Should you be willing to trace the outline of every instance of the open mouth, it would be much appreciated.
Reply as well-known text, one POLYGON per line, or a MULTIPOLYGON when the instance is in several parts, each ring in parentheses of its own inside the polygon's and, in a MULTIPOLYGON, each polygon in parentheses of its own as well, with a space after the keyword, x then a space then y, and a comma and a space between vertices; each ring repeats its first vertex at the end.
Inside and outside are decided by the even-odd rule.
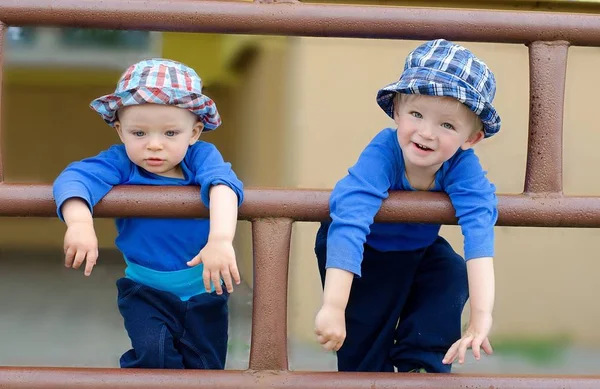
POLYGON ((424 151, 433 151, 432 149, 424 145, 417 143, 413 142, 414 145, 418 148, 424 151))

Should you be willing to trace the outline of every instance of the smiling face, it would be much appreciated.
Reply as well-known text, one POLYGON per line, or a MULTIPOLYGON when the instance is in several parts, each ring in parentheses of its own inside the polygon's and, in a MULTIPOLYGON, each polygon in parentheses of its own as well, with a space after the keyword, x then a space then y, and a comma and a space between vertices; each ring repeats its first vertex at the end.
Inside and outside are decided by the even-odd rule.
POLYGON ((466 150, 481 140, 484 136, 481 122, 477 116, 463 104, 450 97, 398 94, 395 99, 394 112, 394 120, 398 128, 397 134, 399 144, 402 150, 405 164, 407 170, 419 171, 429 175, 433 174, 449 159, 461 148, 466 150))
POLYGON ((148 104, 123 107, 118 113, 119 120, 115 123, 115 128, 126 149, 127 155, 131 161, 149 172, 162 176, 168 177, 183 178, 183 174, 180 167, 181 162, 185 156, 189 146, 194 144, 198 139, 204 126, 191 111, 170 105, 148 104))

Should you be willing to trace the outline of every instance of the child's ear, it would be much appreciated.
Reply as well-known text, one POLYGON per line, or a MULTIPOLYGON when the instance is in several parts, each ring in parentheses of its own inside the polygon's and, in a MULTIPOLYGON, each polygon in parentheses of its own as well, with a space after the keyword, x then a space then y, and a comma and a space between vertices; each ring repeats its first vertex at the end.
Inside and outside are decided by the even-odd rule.
POLYGON ((204 124, 200 121, 197 121, 194 126, 192 130, 192 136, 190 139, 190 143, 188 144, 192 145, 195 144, 198 140, 204 128, 204 124))
POLYGON ((461 147, 462 150, 466 150, 473 147, 475 145, 479 142, 484 138, 484 134, 483 130, 479 130, 470 136, 461 147))
POLYGON ((122 131, 122 128, 119 121, 118 120, 114 122, 114 128, 116 131, 121 141, 122 142, 124 143, 122 131))

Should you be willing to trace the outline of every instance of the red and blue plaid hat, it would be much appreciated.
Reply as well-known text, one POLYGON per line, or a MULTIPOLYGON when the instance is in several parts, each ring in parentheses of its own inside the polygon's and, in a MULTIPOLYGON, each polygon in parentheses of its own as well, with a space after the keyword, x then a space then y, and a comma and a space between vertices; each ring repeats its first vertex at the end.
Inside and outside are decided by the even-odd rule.
POLYGON ((492 104, 496 90, 496 83, 494 75, 485 63, 479 59, 469 50, 461 46, 443 39, 438 39, 421 44, 407 56, 403 72, 399 80, 382 88, 377 95, 377 103, 390 117, 394 117, 393 110, 394 106, 393 99, 397 93, 452 97, 464 104, 480 118, 483 124, 485 137, 489 137, 500 131, 501 119, 492 104))
POLYGON ((196 115, 204 125, 206 131, 215 130, 221 123, 221 119, 213 100, 202 94, 202 80, 193 69, 181 63, 167 59, 155 58, 141 61, 130 66, 120 78, 114 93, 97 98, 90 103, 90 107, 99 114, 109 125, 114 126, 118 109, 127 106, 149 103, 171 105, 189 110, 196 115))

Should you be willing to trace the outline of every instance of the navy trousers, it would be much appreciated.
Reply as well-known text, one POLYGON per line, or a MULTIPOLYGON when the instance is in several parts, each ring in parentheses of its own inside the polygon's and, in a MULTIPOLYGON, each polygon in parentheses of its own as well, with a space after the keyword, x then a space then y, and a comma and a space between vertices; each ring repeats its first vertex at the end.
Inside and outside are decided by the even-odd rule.
MULTIPOLYGON (((440 237, 429 247, 413 251, 380 252, 365 244, 362 266, 362 278, 354 278, 346 311, 346 340, 337 354, 339 371, 393 372, 395 366, 400 373, 422 368, 429 372, 449 373, 452 366, 442 364, 443 357, 451 345, 461 337, 461 315, 468 296, 468 286, 465 260, 456 253, 445 239, 440 237)), ((315 249, 322 281, 324 284, 328 223, 323 223, 317 234, 315 249)))
POLYGON ((181 301, 176 295, 146 286, 127 278, 122 278, 117 281, 118 295, 118 307, 123 318, 125 327, 133 347, 120 357, 120 367, 125 368, 190 369, 224 369, 226 358, 228 335, 228 309, 227 305, 228 295, 226 291, 220 296, 215 293, 206 293, 195 296, 187 301, 181 301))

